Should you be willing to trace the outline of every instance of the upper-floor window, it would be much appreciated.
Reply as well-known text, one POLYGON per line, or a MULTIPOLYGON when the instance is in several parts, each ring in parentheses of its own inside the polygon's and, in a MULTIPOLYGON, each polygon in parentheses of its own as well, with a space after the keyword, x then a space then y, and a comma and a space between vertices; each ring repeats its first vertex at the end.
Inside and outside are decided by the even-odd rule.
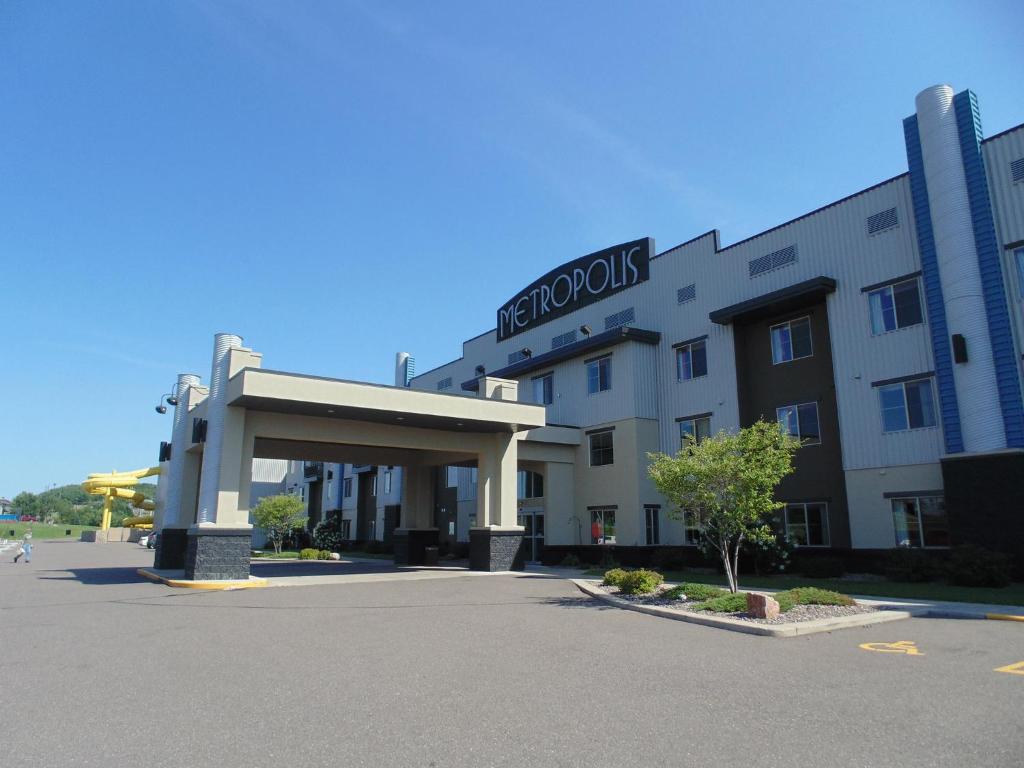
POLYGON ((376 473, 370 477, 370 485, 369 496, 377 496, 378 479, 376 473))
POLYGON ((681 447, 686 447, 688 442, 687 437, 692 436, 694 441, 698 443, 710 436, 710 416, 700 416, 698 417, 686 418, 682 419, 678 422, 679 426, 680 440, 681 447))
POLYGON ((352 477, 347 477, 343 479, 343 498, 350 498, 352 495, 352 477))
POLYGON ((586 362, 587 378, 587 388, 588 394, 593 394, 611 389, 611 356, 606 356, 586 362))
POLYGON ((812 356, 813 352, 809 317, 803 317, 775 325, 770 328, 773 364, 778 364, 812 356))
POLYGON ((540 473, 528 470, 520 470, 517 477, 518 485, 518 499, 526 499, 539 498, 544 496, 544 488, 543 477, 540 473))
POLYGON ((784 509, 785 521, 785 535, 789 542, 796 546, 830 546, 830 541, 828 523, 827 504, 820 502, 786 504, 784 509))
POLYGON ((902 328, 922 323, 923 318, 917 277, 871 290, 868 295, 871 318, 872 333, 876 335, 902 328))
POLYGON ((1018 281, 1018 289, 1020 297, 1024 300, 1024 248, 1019 248, 1014 251, 1014 255, 1018 281))
POLYGON ((942 496, 908 496, 901 498, 892 498, 896 545, 903 547, 950 547, 949 523, 942 496))
POLYGON ((819 444, 821 440, 818 412, 818 406, 816 402, 788 405, 777 408, 777 419, 783 431, 792 436, 799 438, 803 445, 819 444))
POLYGON ((446 466, 446 487, 450 488, 454 488, 458 486, 458 467, 452 466, 446 466))
POLYGON ((590 463, 591 466, 599 466, 610 465, 614 463, 613 439, 614 432, 610 430, 598 432, 589 435, 590 463))
POLYGON ((682 380, 688 380, 707 375, 706 341, 702 340, 682 345, 676 349, 677 379, 682 380))
POLYGON ((383 474, 383 494, 390 494, 392 490, 392 470, 386 470, 383 474))
POLYGON ((532 379, 533 401, 536 404, 549 405, 553 403, 553 373, 548 373, 532 379))
POLYGON ((936 423, 935 406, 931 378, 923 378, 878 387, 883 428, 883 432, 891 432, 930 427, 934 427, 936 423))

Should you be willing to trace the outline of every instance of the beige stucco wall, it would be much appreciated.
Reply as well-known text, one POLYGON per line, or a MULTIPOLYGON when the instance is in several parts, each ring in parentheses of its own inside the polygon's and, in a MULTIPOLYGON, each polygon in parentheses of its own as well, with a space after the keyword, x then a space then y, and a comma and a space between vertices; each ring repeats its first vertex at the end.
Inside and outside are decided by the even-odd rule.
POLYGON ((897 493, 936 490, 943 489, 941 465, 936 463, 846 471, 846 480, 852 543, 852 548, 893 548, 896 542, 891 500, 884 497, 884 493, 897 493))

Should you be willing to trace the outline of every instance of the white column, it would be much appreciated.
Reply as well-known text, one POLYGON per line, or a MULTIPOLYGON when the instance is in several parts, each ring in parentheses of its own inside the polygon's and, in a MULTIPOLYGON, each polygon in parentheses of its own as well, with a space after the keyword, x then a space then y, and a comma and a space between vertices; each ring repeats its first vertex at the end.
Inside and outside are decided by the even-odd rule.
POLYGON ((182 513, 183 497, 190 495, 185 492, 185 475, 186 451, 190 443, 189 432, 191 426, 188 416, 190 388, 199 385, 201 379, 196 374, 179 374, 175 391, 176 402, 171 439, 171 454, 166 477, 161 475, 161 486, 165 479, 167 484, 163 516, 159 529, 185 527, 191 523, 191 509, 187 515, 182 513))
POLYGON ((922 91, 916 98, 918 126, 939 273, 949 334, 962 334, 967 342, 968 363, 953 363, 953 373, 965 450, 969 452, 1005 449, 1005 433, 987 319, 978 255, 976 251, 971 213, 951 87, 940 85, 922 91))
POLYGON ((200 486, 197 525, 216 524, 221 480, 221 467, 227 409, 226 401, 231 349, 242 346, 242 339, 234 334, 221 333, 216 335, 207 407, 207 430, 202 462, 202 473, 200 486))

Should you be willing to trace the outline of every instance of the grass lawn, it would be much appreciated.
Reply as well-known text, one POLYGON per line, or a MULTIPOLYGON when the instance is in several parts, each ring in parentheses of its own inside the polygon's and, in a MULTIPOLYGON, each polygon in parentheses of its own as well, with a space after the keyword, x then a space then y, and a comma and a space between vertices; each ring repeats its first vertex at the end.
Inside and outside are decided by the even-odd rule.
POLYGON ((300 552, 292 550, 282 550, 281 554, 276 553, 272 550, 258 551, 254 551, 251 558, 258 559, 297 559, 300 552))
POLYGON ((31 530, 34 540, 61 539, 78 540, 83 530, 96 530, 96 526, 66 525, 61 524, 51 525, 39 523, 18 522, 0 521, 0 538, 13 539, 22 537, 27 530, 31 530), (70 535, 65 535, 65 532, 70 529, 70 535))
MULTIPOLYGON (((810 579, 792 575, 758 576, 740 574, 740 588, 787 590, 794 587, 815 586, 845 594, 881 597, 998 604, 1024 606, 1024 583, 1014 583, 1004 588, 960 587, 940 582, 912 583, 885 581, 869 582, 849 581, 838 579, 810 579)), ((667 582, 694 582, 726 587, 725 577, 718 574, 697 573, 689 571, 664 573, 667 582)), ((587 570, 587 576, 603 577, 603 569, 587 570)))

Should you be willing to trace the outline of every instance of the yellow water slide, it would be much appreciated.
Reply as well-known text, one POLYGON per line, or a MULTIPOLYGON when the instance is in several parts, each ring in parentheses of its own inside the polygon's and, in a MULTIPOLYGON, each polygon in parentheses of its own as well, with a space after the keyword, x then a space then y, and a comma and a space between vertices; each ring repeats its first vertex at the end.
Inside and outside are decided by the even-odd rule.
POLYGON ((155 508, 154 502, 148 499, 140 492, 132 490, 142 478, 160 475, 160 466, 127 472, 95 473, 89 475, 88 479, 81 486, 84 491, 93 495, 100 495, 104 497, 104 503, 101 530, 110 529, 111 513, 114 500, 118 498, 128 500, 134 508, 152 512, 155 508))

